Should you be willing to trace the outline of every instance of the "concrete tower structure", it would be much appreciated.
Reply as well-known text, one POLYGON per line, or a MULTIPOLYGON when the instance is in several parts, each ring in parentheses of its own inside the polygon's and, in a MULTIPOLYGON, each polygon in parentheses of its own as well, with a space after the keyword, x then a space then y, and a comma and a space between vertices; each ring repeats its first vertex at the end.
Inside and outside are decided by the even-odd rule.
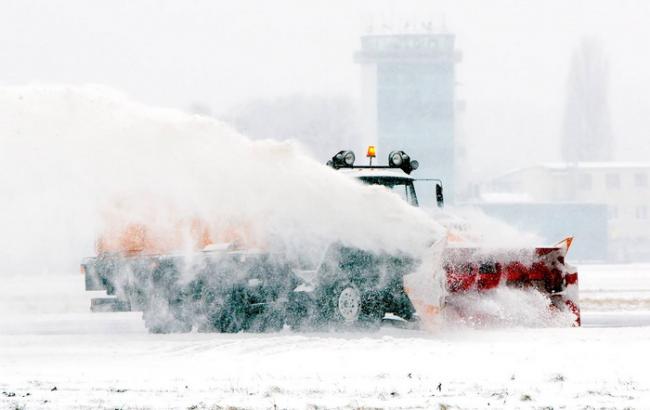
POLYGON ((439 178, 443 180, 446 197, 453 200, 455 181, 455 145, 454 140, 455 106, 455 66, 459 55, 454 48, 455 38, 453 34, 394 34, 366 35, 361 38, 361 50, 356 53, 355 59, 362 67, 362 91, 364 142, 376 144, 379 158, 387 158, 389 151, 402 149, 419 161, 420 165, 417 175, 423 178, 439 178))

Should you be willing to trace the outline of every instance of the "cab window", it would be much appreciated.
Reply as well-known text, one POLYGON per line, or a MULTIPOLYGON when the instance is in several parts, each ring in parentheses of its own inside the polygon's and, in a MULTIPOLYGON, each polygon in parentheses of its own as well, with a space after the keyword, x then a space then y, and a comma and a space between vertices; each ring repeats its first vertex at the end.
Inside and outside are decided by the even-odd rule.
POLYGON ((381 177, 360 177, 359 179, 363 182, 370 185, 380 185, 384 186, 392 192, 396 193, 406 202, 413 206, 418 206, 418 202, 413 183, 411 179, 390 177, 381 177))

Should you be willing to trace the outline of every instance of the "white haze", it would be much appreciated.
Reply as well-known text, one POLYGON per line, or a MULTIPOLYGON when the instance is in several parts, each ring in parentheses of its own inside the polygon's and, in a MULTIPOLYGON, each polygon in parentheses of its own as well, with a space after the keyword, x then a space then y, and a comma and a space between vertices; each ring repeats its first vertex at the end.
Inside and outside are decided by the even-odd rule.
MULTIPOLYGON (((360 86, 358 66, 352 56, 369 24, 393 23, 397 32, 402 22, 427 20, 455 34, 462 60, 457 67, 457 95, 460 101, 457 128, 462 176, 471 182, 497 174, 512 167, 561 158, 559 146, 571 53, 585 35, 600 40, 611 62, 611 102, 616 158, 644 160, 650 152, 646 137, 650 115, 650 59, 645 51, 650 10, 646 1, 538 1, 499 0, 490 2, 464 0, 420 1, 302 2, 297 0, 224 2, 196 1, 8 1, 0 4, 0 86, 36 82, 71 84, 101 83, 123 91, 150 105, 186 109, 196 102, 218 115, 252 99, 279 97, 292 94, 357 96, 360 86)), ((0 92, 0 172, 0 257, 3 261, 1 274, 77 273, 80 258, 94 253, 94 239, 102 227, 99 214, 116 194, 144 194, 160 203, 160 219, 170 207, 186 215, 221 213, 238 220, 250 217, 266 221, 267 232, 289 251, 316 251, 334 238, 374 249, 399 249, 418 254, 440 232, 435 223, 421 213, 370 187, 365 189, 308 159, 296 144, 267 141, 253 143, 217 121, 133 103, 121 94, 102 88, 4 88, 0 92)), ((542 245, 535 239, 471 212, 462 214, 487 243, 509 246, 542 245)), ((148 206, 135 211, 146 214, 148 206)), ((276 135, 281 141, 291 135, 276 135)))
MULTIPOLYGON (((0 87, 0 111, 4 114, 0 126, 0 183, 3 187, 3 199, 0 203, 0 258, 3 262, 0 276, 17 284, 15 276, 23 276, 25 287, 35 283, 24 275, 30 276, 49 289, 24 289, 25 295, 41 292, 43 304, 59 293, 50 284, 58 283, 57 276, 76 274, 82 257, 95 255, 95 240, 105 227, 104 213, 116 206, 116 198, 131 197, 128 209, 122 209, 130 221, 156 221, 164 231, 182 218, 199 217, 211 223, 217 222, 252 224, 257 234, 273 250, 278 250, 298 259, 311 258, 316 264, 329 244, 338 241, 372 251, 401 251, 421 259, 420 274, 409 280, 415 296, 425 301, 435 294, 434 272, 444 241, 439 241, 437 251, 430 246, 447 232, 424 211, 406 204, 397 196, 378 186, 365 186, 318 163, 302 153, 298 146, 289 142, 251 141, 217 120, 172 110, 150 107, 134 102, 116 91, 101 87, 0 87)), ((521 247, 534 245, 529 238, 494 222, 481 214, 466 212, 464 216, 476 232, 501 232, 482 239, 484 245, 521 247)), ((499 304, 469 298, 464 307, 500 316, 499 304)), ((14 296, 12 300, 21 304, 6 311, 42 308, 34 298, 14 296)), ((497 295, 500 301, 513 302, 517 295, 508 289, 501 289, 497 295)), ((61 294, 62 300, 79 301, 83 295, 71 289, 61 294)), ((524 303, 527 312, 545 308, 534 296, 528 296, 534 303, 524 303)), ((521 324, 518 318, 499 318, 507 324, 521 324)), ((548 323, 548 318, 538 317, 536 323, 548 323)))
POLYGON ((469 232, 470 238, 484 246, 494 248, 510 248, 514 249, 531 248, 553 244, 549 243, 545 243, 544 239, 534 233, 521 230, 487 214, 477 207, 467 206, 451 207, 445 211, 454 217, 460 219, 467 228, 469 232))
POLYGON ((462 168, 470 179, 478 179, 537 161, 559 160, 563 118, 571 55, 585 36, 599 39, 610 62, 611 115, 615 140, 615 160, 645 160, 650 153, 646 130, 650 128, 650 59, 645 42, 650 36, 650 5, 645 0, 594 0, 522 2, 518 0, 477 1, 473 0, 408 1, 380 0, 309 2, 292 0, 264 1, 155 1, 7 1, 0 3, 0 84, 21 84, 37 81, 52 83, 101 83, 120 89, 149 104, 185 109, 197 102, 207 105, 215 113, 225 113, 240 103, 259 98, 272 98, 294 94, 356 96, 360 89, 360 69, 353 61, 353 52, 359 48, 359 37, 372 22, 376 28, 387 22, 399 28, 404 22, 427 20, 455 34, 462 60, 458 65, 456 90, 464 108, 458 119, 458 135, 467 158, 462 168))
POLYGON ((95 240, 102 227, 101 213, 114 204, 116 197, 127 195, 141 200, 132 203, 128 214, 136 221, 151 216, 162 224, 172 224, 169 210, 182 217, 252 224, 263 239, 274 249, 297 255, 317 255, 325 250, 328 244, 337 241, 371 250, 403 251, 420 257, 445 231, 423 212, 404 203, 396 196, 376 188, 366 187, 310 159, 295 144, 270 141, 252 142, 218 121, 173 110, 148 107, 132 101, 117 92, 100 87, 13 87, 0 89, 0 185, 4 188, 0 205, 0 257, 3 261, 1 274, 58 273, 77 273, 81 257, 93 255, 95 240))

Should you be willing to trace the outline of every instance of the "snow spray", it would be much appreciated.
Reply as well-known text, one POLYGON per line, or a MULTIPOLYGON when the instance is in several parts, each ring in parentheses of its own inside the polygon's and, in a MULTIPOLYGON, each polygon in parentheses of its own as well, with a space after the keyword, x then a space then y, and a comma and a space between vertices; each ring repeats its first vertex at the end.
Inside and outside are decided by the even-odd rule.
MULTIPOLYGON (((246 222, 255 225, 254 236, 272 249, 294 257, 318 259, 330 243, 337 241, 346 245, 372 251, 402 252, 423 259, 432 258, 431 245, 445 236, 445 230, 422 211, 408 205, 381 187, 366 186, 318 163, 303 153, 299 145, 291 142, 251 141, 217 120, 174 110, 150 107, 132 101, 120 93, 101 87, 28 86, 0 88, 0 185, 3 191, 0 203, 0 275, 59 274, 78 273, 81 258, 94 255, 97 236, 106 229, 106 213, 126 213, 131 218, 155 224, 162 231, 172 231, 176 220, 197 218, 210 224, 246 222), (119 207, 129 197, 127 211, 119 207)), ((422 263, 421 267, 430 267, 433 263, 422 263)))

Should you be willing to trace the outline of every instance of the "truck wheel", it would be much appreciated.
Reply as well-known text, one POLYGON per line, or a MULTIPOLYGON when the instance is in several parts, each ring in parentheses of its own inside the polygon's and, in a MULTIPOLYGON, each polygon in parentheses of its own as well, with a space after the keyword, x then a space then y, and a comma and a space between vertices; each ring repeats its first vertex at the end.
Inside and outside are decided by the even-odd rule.
POLYGON ((288 326, 293 330, 302 330, 314 324, 314 302, 308 293, 304 292, 291 292, 288 296, 288 300, 286 308, 286 321, 288 326))
POLYGON ((325 308, 332 312, 329 320, 341 325, 343 329, 350 329, 354 328, 365 329, 374 329, 379 327, 384 314, 380 300, 376 292, 370 291, 363 292, 354 284, 350 282, 344 282, 333 287, 330 293, 330 308, 325 308))
POLYGON ((362 305, 361 293, 357 287, 351 284, 347 284, 340 287, 340 288, 336 295, 336 312, 338 317, 348 324, 353 323, 358 321, 361 311, 361 303, 362 305))
POLYGON ((186 333, 192 331, 192 321, 184 314, 182 301, 177 300, 173 301, 165 297, 158 295, 152 295, 147 302, 143 310, 143 317, 146 328, 152 333, 186 333))
POLYGON ((249 328, 249 330, 257 332, 276 332, 283 329, 285 321, 285 317, 284 313, 274 307, 271 306, 266 308, 264 312, 257 315, 253 318, 252 323, 249 328))
POLYGON ((250 324, 250 318, 248 312, 248 308, 249 302, 244 289, 234 289, 230 295, 226 299, 219 316, 219 331, 226 333, 235 333, 247 330, 250 324))
POLYGON ((362 308, 360 316, 360 321, 368 328, 379 328, 384 317, 386 312, 385 304, 380 291, 368 291, 362 294, 362 308))
POLYGON ((150 333, 158 334, 179 333, 186 333, 192 331, 192 324, 177 318, 163 317, 158 317, 155 313, 147 312, 143 312, 143 317, 145 326, 150 333))

